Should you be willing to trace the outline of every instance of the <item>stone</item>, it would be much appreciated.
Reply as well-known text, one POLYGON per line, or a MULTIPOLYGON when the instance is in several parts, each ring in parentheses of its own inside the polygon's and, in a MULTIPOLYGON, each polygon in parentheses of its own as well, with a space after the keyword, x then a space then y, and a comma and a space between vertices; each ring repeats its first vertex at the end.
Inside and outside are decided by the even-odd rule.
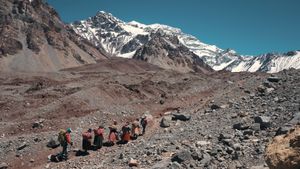
POLYGON ((9 165, 3 162, 0 164, 0 169, 8 169, 9 166, 7 166, 9 165))
POLYGON ((204 152, 202 160, 200 161, 200 165, 201 164, 205 166, 207 166, 210 162, 212 159, 212 158, 209 154, 205 153, 204 152))
POLYGON ((22 145, 18 147, 17 150, 21 150, 28 146, 29 145, 25 142, 21 144, 22 145))
POLYGON ((228 154, 232 154, 234 151, 234 149, 230 147, 228 147, 227 146, 226 151, 228 154))
POLYGON ((233 125, 233 129, 241 130, 245 130, 249 128, 249 126, 242 123, 238 123, 233 125))
POLYGON ((60 146, 60 143, 56 140, 58 139, 54 139, 52 138, 48 141, 47 146, 47 147, 55 149, 53 148, 56 148, 60 146))
POLYGON ((184 113, 180 114, 176 113, 177 114, 173 114, 172 120, 176 120, 187 121, 191 119, 191 115, 186 114, 184 113))
POLYGON ((296 113, 294 114, 292 120, 288 123, 295 125, 300 124, 300 113, 296 113))
POLYGON ((266 94, 267 92, 268 94, 273 92, 275 89, 273 88, 267 88, 266 90, 266 94))
POLYGON ((188 160, 192 159, 191 152, 187 151, 188 150, 184 150, 179 152, 174 155, 173 156, 171 159, 172 162, 177 161, 175 162, 181 163, 185 161, 190 161, 188 160))
POLYGON ((176 162, 172 162, 169 167, 169 168, 174 169, 181 169, 182 167, 179 163, 175 161, 176 162))
POLYGON ((130 167, 137 167, 138 165, 138 161, 134 159, 130 159, 128 163, 130 167))
POLYGON ((254 119, 255 123, 259 123, 260 124, 260 128, 264 130, 265 129, 271 127, 271 121, 270 123, 271 118, 267 116, 256 116, 254 119))
POLYGON ((266 87, 262 85, 261 85, 257 87, 257 91, 261 93, 265 93, 266 91, 266 87))
POLYGON ((160 123, 160 126, 164 128, 166 128, 170 127, 170 120, 164 117, 163 117, 160 123))
POLYGON ((212 110, 216 110, 222 108, 220 106, 216 104, 212 104, 211 107, 212 110))
POLYGON ((276 83, 280 81, 281 79, 280 78, 275 76, 270 76, 272 77, 268 77, 267 80, 270 82, 275 82, 276 83))
POLYGON ((229 134, 225 134, 221 133, 218 138, 220 140, 231 139, 232 137, 233 136, 229 134))
POLYGON ((253 166, 249 168, 251 169, 268 169, 270 168, 263 166, 265 165, 262 165, 258 166, 253 166))
POLYGON ((43 126, 43 122, 46 120, 43 119, 41 119, 33 123, 32 128, 43 128, 44 124, 43 126))
POLYGON ((286 124, 286 125, 279 128, 276 132, 276 136, 281 135, 287 134, 293 127, 292 125, 286 124))
POLYGON ((260 128, 260 124, 259 123, 255 123, 251 125, 251 129, 255 131, 255 132, 259 132, 261 129, 260 128))
POLYGON ((196 144, 197 147, 201 147, 206 146, 211 144, 211 142, 203 141, 197 141, 196 144))
POLYGON ((242 146, 240 145, 242 144, 236 143, 234 144, 233 144, 232 148, 236 151, 240 151, 242 146))

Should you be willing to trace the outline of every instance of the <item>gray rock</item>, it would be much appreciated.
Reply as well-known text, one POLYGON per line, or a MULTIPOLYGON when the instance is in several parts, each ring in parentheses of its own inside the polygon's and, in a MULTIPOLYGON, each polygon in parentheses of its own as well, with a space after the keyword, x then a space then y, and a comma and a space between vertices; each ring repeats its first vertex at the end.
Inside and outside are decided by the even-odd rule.
POLYGON ((292 119, 289 123, 290 124, 291 124, 295 125, 300 124, 300 113, 295 113, 292 119))
POLYGON ((218 138, 220 141, 223 140, 227 139, 231 139, 232 137, 232 135, 228 134, 221 133, 218 138))
POLYGON ((172 162, 169 166, 170 169, 181 169, 182 167, 178 162, 174 161, 175 162, 172 162))
POLYGON ((17 149, 17 150, 21 150, 28 146, 29 145, 25 142, 21 144, 17 149))
POLYGON ((287 134, 293 127, 292 125, 288 125, 287 123, 287 125, 280 127, 276 132, 276 136, 281 135, 287 134))
POLYGON ((160 126, 164 128, 170 127, 170 122, 171 124, 170 120, 164 117, 163 117, 160 123, 160 126))
POLYGON ((270 123, 271 118, 267 116, 258 116, 254 118, 255 123, 259 123, 260 124, 260 128, 263 129, 265 129, 271 127, 271 121, 270 123))
POLYGON ((216 110, 222 108, 220 106, 216 104, 212 104, 211 107, 212 110, 216 110))
POLYGON ((212 158, 209 154, 205 153, 204 152, 202 160, 200 161, 200 165, 201 164, 205 166, 207 166, 210 162, 212 159, 212 158))
POLYGON ((242 123, 238 123, 233 125, 233 129, 241 130, 245 130, 249 128, 249 126, 242 123))
POLYGON ((3 162, 0 164, 0 169, 8 169, 9 166, 7 166, 9 165, 3 162))
POLYGON ((268 169, 270 168, 263 166, 265 165, 262 165, 258 166, 253 166, 249 168, 251 169, 268 169))
POLYGON ((256 132, 260 131, 261 129, 260 128, 260 124, 259 123, 255 123, 251 125, 251 129, 255 131, 256 132))
POLYGON ((180 114, 176 113, 177 114, 173 114, 172 120, 176 120, 187 121, 191 119, 191 115, 186 114, 184 113, 180 114))
POLYGON ((181 163, 185 161, 188 161, 192 159, 191 152, 187 151, 188 150, 184 150, 182 151, 181 151, 177 153, 173 156, 171 160, 172 162, 177 161, 175 162, 181 163))
POLYGON ((280 78, 275 76, 270 76, 272 77, 268 77, 267 80, 270 82, 275 82, 276 83, 280 81, 281 79, 280 78))
POLYGON ((41 119, 33 123, 32 128, 43 128, 44 127, 43 122, 46 120, 43 119, 41 119))
POLYGON ((48 141, 47 146, 47 147, 55 149, 53 148, 56 148, 60 146, 60 143, 55 139, 52 138, 48 141))

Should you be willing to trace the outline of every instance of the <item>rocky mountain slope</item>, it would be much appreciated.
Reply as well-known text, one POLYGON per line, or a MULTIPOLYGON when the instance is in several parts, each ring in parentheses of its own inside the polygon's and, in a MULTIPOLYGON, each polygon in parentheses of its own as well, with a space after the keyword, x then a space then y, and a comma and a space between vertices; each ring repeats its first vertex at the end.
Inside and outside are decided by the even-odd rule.
POLYGON ((46 4, 41 0, 2 0, 0 3, 0 70, 3 71, 55 71, 64 68, 82 65, 88 63, 96 63, 96 60, 105 58, 97 48, 92 44, 85 40, 83 40, 71 29, 61 21, 58 15, 54 9, 46 4))
POLYGON ((145 25, 134 21, 127 23, 122 21, 111 14, 101 11, 95 16, 82 21, 78 21, 71 24, 76 33, 83 37, 112 55, 128 58, 132 58, 139 48, 140 48, 151 40, 151 33, 159 31, 163 31, 164 35, 177 37, 180 43, 202 59, 207 64, 215 70, 223 70, 223 69, 235 72, 247 71, 252 72, 260 71, 272 73, 291 68, 300 68, 299 56, 300 56, 298 51, 289 52, 286 54, 268 54, 257 56, 242 56, 238 54, 233 50, 229 49, 225 50, 219 48, 214 45, 209 45, 202 42, 195 37, 184 33, 179 29, 164 25, 159 24, 145 25))
POLYGON ((199 72, 208 73, 214 71, 208 65, 204 63, 202 59, 201 59, 195 54, 188 49, 188 48, 181 44, 176 36, 167 35, 162 31, 157 31, 157 32, 150 34, 151 39, 136 51, 136 52, 132 58, 134 59, 146 61, 147 62, 158 66, 162 68, 167 69, 175 70, 181 72, 199 72))
MULTIPOLYGON (((266 167, 264 156, 266 146, 275 135, 287 133, 293 124, 299 123, 299 91, 299 70, 284 71, 273 77, 263 73, 241 73, 219 72, 208 75, 196 73, 182 73, 160 69, 156 66, 136 60, 114 58, 94 64, 65 70, 57 73, 7 73, 1 72, 0 80, 0 134, 0 161, 11 168, 130 168, 128 163, 133 160, 137 160, 139 168, 237 168, 266 167), (81 132, 91 127, 94 128, 102 124, 107 127, 116 119, 119 129, 126 121, 130 121, 145 114, 152 117, 145 135, 125 145, 116 145, 112 147, 105 147, 98 151, 91 151, 89 156, 76 156, 76 152, 81 148, 81 132), (70 158, 67 162, 55 163, 47 163, 47 155, 60 152, 60 148, 48 148, 47 143, 52 139, 56 139, 59 129, 69 127, 73 129, 72 137, 74 144, 70 151, 70 158)), ((108 131, 106 127, 105 138, 107 138, 108 131)))

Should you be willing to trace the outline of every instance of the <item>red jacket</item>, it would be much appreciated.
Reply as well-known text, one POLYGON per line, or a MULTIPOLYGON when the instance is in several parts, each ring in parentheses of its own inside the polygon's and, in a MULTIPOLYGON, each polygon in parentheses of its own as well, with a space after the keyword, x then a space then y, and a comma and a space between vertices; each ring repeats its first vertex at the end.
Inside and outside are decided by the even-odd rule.
POLYGON ((66 142, 69 144, 71 144, 71 138, 70 133, 67 132, 65 135, 66 142))
POLYGON ((92 139, 92 134, 89 132, 84 132, 82 135, 83 139, 90 140, 88 139, 92 139))
POLYGON ((104 133, 104 129, 103 128, 99 128, 94 130, 94 134, 98 136, 103 137, 104 133))
POLYGON ((108 139, 110 142, 116 142, 117 141, 117 137, 115 132, 110 132, 108 139))

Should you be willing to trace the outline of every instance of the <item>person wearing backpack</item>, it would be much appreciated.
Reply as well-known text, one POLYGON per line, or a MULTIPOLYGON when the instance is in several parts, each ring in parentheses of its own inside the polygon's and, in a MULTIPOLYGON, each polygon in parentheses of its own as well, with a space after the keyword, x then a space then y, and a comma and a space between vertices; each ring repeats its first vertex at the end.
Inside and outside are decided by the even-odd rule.
POLYGON ((127 123, 122 127, 122 134, 121 141, 117 143, 120 144, 127 144, 130 140, 130 130, 131 130, 129 126, 129 122, 125 122, 127 123))
POLYGON ((61 154, 60 154, 63 160, 67 160, 68 158, 68 150, 67 152, 68 145, 69 143, 72 147, 73 146, 73 142, 71 141, 71 137, 70 133, 72 132, 71 128, 66 129, 68 130, 62 130, 60 131, 58 136, 58 140, 63 149, 62 150, 61 154))
POLYGON ((139 119, 136 119, 132 124, 131 134, 132 134, 131 138, 134 140, 137 139, 138 135, 139 137, 140 131, 140 126, 139 119))
POLYGON ((99 126, 99 128, 94 130, 94 144, 96 147, 96 149, 98 149, 102 148, 104 137, 104 128, 103 126, 99 126))
POLYGON ((88 129, 88 131, 87 131, 82 134, 83 139, 82 140, 82 149, 85 151, 83 152, 87 154, 87 152, 90 148, 91 149, 92 132, 92 129, 88 129))
POLYGON ((109 147, 114 145, 117 140, 119 140, 118 134, 117 131, 117 127, 114 125, 113 125, 109 127, 110 133, 109 131, 107 146, 109 146, 109 147))
POLYGON ((146 116, 143 116, 140 123, 141 123, 142 129, 143 127, 142 131, 142 135, 146 134, 145 133, 146 127, 148 123, 147 118, 146 116))

